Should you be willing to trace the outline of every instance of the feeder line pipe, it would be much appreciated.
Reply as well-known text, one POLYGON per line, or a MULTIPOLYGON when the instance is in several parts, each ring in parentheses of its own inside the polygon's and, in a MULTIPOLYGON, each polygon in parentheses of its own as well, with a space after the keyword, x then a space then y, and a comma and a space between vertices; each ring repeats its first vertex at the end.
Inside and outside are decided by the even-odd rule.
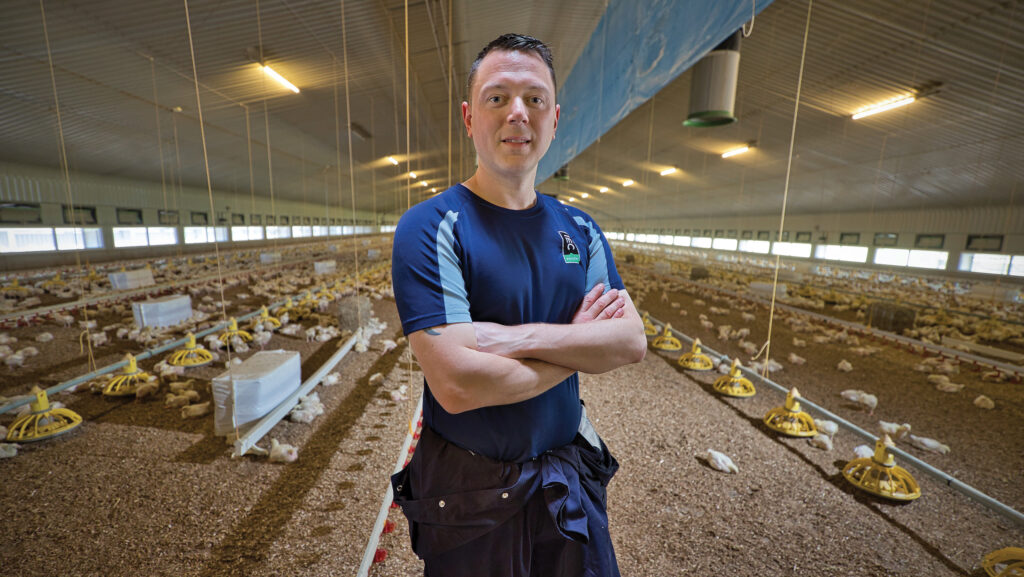
MULTIPOLYGON (((961 358, 1015 375, 1024 375, 1024 367, 1010 364, 973 354, 960 351, 939 345, 934 345, 890 332, 843 320, 833 318, 823 314, 776 302, 776 308, 781 308, 795 314, 807 316, 820 321, 852 329, 858 332, 869 332, 880 338, 902 342, 910 346, 915 346, 936 352, 943 356, 961 358)), ((741 294, 731 290, 702 284, 674 276, 670 276, 671 280, 714 290, 732 297, 743 299, 769 306, 769 301, 755 296, 741 294)), ((658 275, 664 277, 668 275, 658 275)))
MULTIPOLYGON (((887 449, 914 467, 955 490, 1024 526, 1024 514, 995 499, 895 446, 887 449)), ((835 421, 843 427, 874 444, 879 438, 802 396, 799 403, 822 416, 835 421)), ((744 366, 739 366, 740 370, 751 379, 769 386, 783 394, 787 394, 789 389, 744 366)), ((729 357, 706 346, 702 343, 701 348, 717 357, 716 367, 724 360, 732 361, 729 357)), ((694 339, 672 328, 671 332, 678 338, 692 344, 694 339)), ((663 323, 649 316, 649 320, 664 327, 663 323)))
POLYGON ((310 392, 336 365, 351 350, 363 328, 359 327, 339 348, 315 373, 295 391, 262 418, 257 423, 250 427, 233 442, 234 449, 230 457, 234 458, 242 456, 294 408, 299 397, 304 396, 310 392))
MULTIPOLYGON (((393 489, 389 480, 383 500, 362 560, 357 573, 357 577, 368 577, 369 569, 373 562, 379 540, 387 518, 389 508, 393 500, 393 489)), ((412 444, 415 425, 422 414, 423 396, 422 390, 417 405, 409 424, 409 428, 394 469, 392 474, 399 472, 404 467, 404 460, 412 444)))
MULTIPOLYGON (((119 361, 92 372, 58 384, 45 390, 48 396, 62 391, 76 385, 111 372, 126 365, 128 361, 119 361)), ((154 349, 146 351, 135 356, 136 360, 143 360, 187 343, 187 337, 183 337, 177 340, 154 349)), ((0 414, 5 413, 34 401, 34 395, 25 395, 20 398, 0 407, 0 414)), ((227 321, 193 335, 198 339, 227 327, 231 322, 227 321)), ((236 318, 237 321, 243 321, 253 317, 262 311, 257 310, 236 318)), ((282 306, 287 302, 287 298, 275 302, 267 306, 268 310, 282 306)), ((291 298, 299 298, 302 294, 312 289, 306 289, 291 298)))

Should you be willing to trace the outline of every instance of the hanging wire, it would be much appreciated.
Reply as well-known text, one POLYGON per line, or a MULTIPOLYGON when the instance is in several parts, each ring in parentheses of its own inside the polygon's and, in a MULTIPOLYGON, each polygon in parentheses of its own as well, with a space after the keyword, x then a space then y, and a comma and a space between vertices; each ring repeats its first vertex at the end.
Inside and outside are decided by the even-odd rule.
POLYGON ((253 224, 252 220, 256 212, 253 170, 252 147, 250 120, 250 113, 248 105, 242 105, 245 112, 246 136, 248 157, 250 201, 251 208, 250 211, 249 225, 253 224))
POLYGON ((165 180, 164 159, 162 151, 162 140, 161 125, 159 115, 159 106, 157 86, 155 72, 155 64, 154 59, 151 55, 149 59, 151 66, 151 73, 153 89, 153 93, 155 121, 158 139, 158 150, 161 175, 161 186, 163 201, 163 207, 165 212, 168 210, 166 184, 165 180))
MULTIPOLYGON (((781 242, 782 234, 784 229, 789 187, 791 177, 793 153, 802 86, 812 9, 814 0, 808 0, 808 8, 803 41, 791 132, 791 137, 787 162, 787 168, 783 194, 783 198, 777 242, 781 242)), ((767 379, 770 357, 770 353, 780 262, 780 255, 776 254, 772 287, 772 294, 769 312, 768 335, 764 348, 765 356, 764 365, 761 372, 763 377, 767 379)))
POLYGON ((749 37, 752 33, 754 27, 754 23, 756 15, 756 0, 752 0, 752 13, 748 28, 746 22, 742 26, 742 33, 744 38, 749 37))
MULTIPOLYGON (((84 228, 77 226, 74 199, 71 187, 69 170, 65 139, 52 55, 43 0, 40 0, 40 8, 50 76, 58 127, 59 145, 59 154, 65 185, 66 196, 71 224, 75 233, 76 245, 81 232, 82 248, 84 248, 84 228)), ((90 370, 95 370, 96 366, 88 326, 88 306, 81 306, 84 330, 80 335, 80 343, 84 336, 87 350, 88 363, 90 370)), ((76 268, 83 274, 80 251, 75 250, 76 268)), ((85 286, 81 285, 84 294, 85 286)))
POLYGON ((410 69, 409 64, 409 29, 408 0, 404 0, 404 30, 405 84, 406 140, 406 190, 407 194, 406 203, 406 210, 411 209, 411 188, 412 184, 409 175, 411 171, 411 146, 410 113, 409 78, 410 69))
MULTIPOLYGON (((351 218, 353 226, 352 242, 355 273, 356 296, 359 296, 360 279, 359 258, 356 234, 357 229, 356 224, 355 180, 351 122, 350 87, 349 69, 347 47, 347 27, 345 21, 345 1, 341 0, 342 32, 344 70, 347 136, 348 144, 348 154, 350 181, 351 209, 352 213, 351 218)), ((357 303, 356 309, 358 326, 362 327, 362 321, 361 310, 357 303)))
MULTIPOLYGON (((194 83, 197 106, 197 110, 201 139, 206 180, 211 216, 215 217, 214 203, 213 198, 205 133, 199 89, 198 78, 188 5, 188 0, 183 0, 184 3, 194 83)), ((214 243, 218 280, 222 318, 224 320, 228 319, 225 302, 223 276, 219 251, 219 242, 216 232, 216 226, 214 226, 214 243)), ((231 360, 231 348, 227 348, 229 364, 231 360)))

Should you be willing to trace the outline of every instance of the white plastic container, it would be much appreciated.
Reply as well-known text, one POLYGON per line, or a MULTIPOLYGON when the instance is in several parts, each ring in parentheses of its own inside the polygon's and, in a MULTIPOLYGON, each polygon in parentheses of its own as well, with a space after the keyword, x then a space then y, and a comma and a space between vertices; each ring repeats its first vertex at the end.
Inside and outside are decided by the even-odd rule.
POLYGON ((299 352, 279 350, 258 352, 242 363, 233 367, 213 380, 212 389, 214 403, 215 435, 224 436, 233 434, 236 428, 243 432, 272 410, 301 386, 301 369, 299 352))
POLYGON ((118 290, 135 289, 154 285, 155 283, 151 269, 146 268, 135 270, 109 273, 108 277, 113 289, 118 290))
MULTIPOLYGON (((751 282, 749 286, 749 290, 752 294, 766 298, 770 298, 772 294, 772 283, 758 282, 751 282)), ((787 297, 787 285, 780 283, 777 286, 776 294, 777 298, 783 298, 787 297)))
POLYGON ((136 326, 140 328, 151 327, 165 327, 179 324, 189 319, 193 315, 190 296, 186 295, 174 295, 168 297, 132 302, 132 310, 136 326))
POLYGON ((260 262, 263 264, 272 264, 281 262, 281 254, 277 252, 264 252, 260 254, 260 262))
POLYGON ((316 275, 331 274, 336 271, 336 261, 332 260, 325 261, 320 261, 314 262, 314 271, 316 275))

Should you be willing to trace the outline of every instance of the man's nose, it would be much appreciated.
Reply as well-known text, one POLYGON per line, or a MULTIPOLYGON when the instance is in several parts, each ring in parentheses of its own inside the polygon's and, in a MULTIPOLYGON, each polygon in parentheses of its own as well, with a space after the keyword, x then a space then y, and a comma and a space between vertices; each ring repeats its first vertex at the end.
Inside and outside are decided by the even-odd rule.
POLYGON ((527 110, 524 102, 522 98, 516 97, 511 100, 509 113, 508 116, 508 122, 512 124, 519 123, 524 123, 528 122, 527 110))

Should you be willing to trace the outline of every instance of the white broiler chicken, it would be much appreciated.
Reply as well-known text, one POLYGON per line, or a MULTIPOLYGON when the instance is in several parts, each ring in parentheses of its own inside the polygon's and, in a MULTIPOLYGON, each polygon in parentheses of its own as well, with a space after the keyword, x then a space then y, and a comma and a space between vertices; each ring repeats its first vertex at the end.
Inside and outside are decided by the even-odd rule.
POLYGON ((995 404, 992 399, 984 395, 978 395, 973 402, 974 405, 980 408, 989 410, 995 408, 995 404))
POLYGON ((172 393, 167 393, 165 397, 165 408, 180 408, 189 404, 190 400, 188 396, 184 395, 175 395, 172 393))
POLYGON ((832 438, 827 435, 822 434, 818 434, 808 440, 810 445, 816 448, 827 451, 831 451, 833 448, 832 438))
POLYGON ((0 443, 0 459, 12 458, 16 456, 20 445, 12 443, 0 443))
POLYGON ((795 354, 795 353, 790 352, 787 358, 790 363, 797 365, 803 365, 806 363, 806 359, 795 354))
POLYGON ((919 437, 912 434, 908 436, 910 444, 920 449, 927 451, 945 455, 950 452, 950 447, 934 439, 923 437, 919 437))
POLYGON ((898 440, 909 434, 912 429, 911 425, 907 423, 902 424, 880 420, 878 423, 880 431, 884 434, 888 435, 892 438, 898 440))
POLYGON ((43 343, 52 341, 54 338, 52 334, 48 332, 44 332, 39 334, 34 338, 38 342, 43 343))
POLYGON ((844 359, 837 364, 837 369, 842 372, 851 372, 853 369, 853 365, 844 359))
POLYGON ((940 383, 935 385, 936 389, 942 392, 951 393, 958 393, 965 388, 966 384, 960 384, 949 382, 944 383, 940 383))
POLYGON ((332 386, 337 384, 341 381, 341 377, 340 373, 334 372, 325 376, 322 382, 323 385, 328 386, 332 386))
POLYGON ((869 410, 869 414, 873 413, 873 411, 877 406, 877 397, 873 395, 860 390, 845 390, 840 392, 840 396, 846 400, 849 401, 869 410))
POLYGON ((257 333, 253 335, 253 344, 260 347, 261 351, 268 344, 271 339, 273 335, 271 332, 266 331, 262 331, 257 333))
POLYGON ((393 350, 397 347, 397 343, 395 341, 388 339, 383 339, 381 342, 381 355, 387 354, 393 350))
POLYGON ((271 446, 269 454, 269 460, 272 462, 293 462, 297 460, 298 455, 297 448, 291 445, 279 443, 276 438, 271 438, 271 446))
POLYGON ((951 382, 948 376, 940 374, 930 374, 927 378, 928 382, 937 385, 944 384, 948 384, 951 382))
POLYGON ((857 445, 853 450, 856 458, 871 458, 874 454, 874 449, 868 445, 857 445))
POLYGON ((212 402, 208 401, 207 402, 185 406, 181 410, 181 415, 183 419, 190 418, 197 418, 209 414, 212 402))
POLYGON ((707 462, 716 470, 727 473, 738 473, 738 468, 728 456, 720 452, 708 448, 707 453, 707 462))
POLYGON ((792 343, 794 347, 802 348, 807 346, 806 340, 801 339, 794 337, 792 343))
POLYGON ((834 437, 838 431, 838 424, 830 420, 818 419, 813 419, 814 423, 817 430, 821 433, 830 437, 834 437))

